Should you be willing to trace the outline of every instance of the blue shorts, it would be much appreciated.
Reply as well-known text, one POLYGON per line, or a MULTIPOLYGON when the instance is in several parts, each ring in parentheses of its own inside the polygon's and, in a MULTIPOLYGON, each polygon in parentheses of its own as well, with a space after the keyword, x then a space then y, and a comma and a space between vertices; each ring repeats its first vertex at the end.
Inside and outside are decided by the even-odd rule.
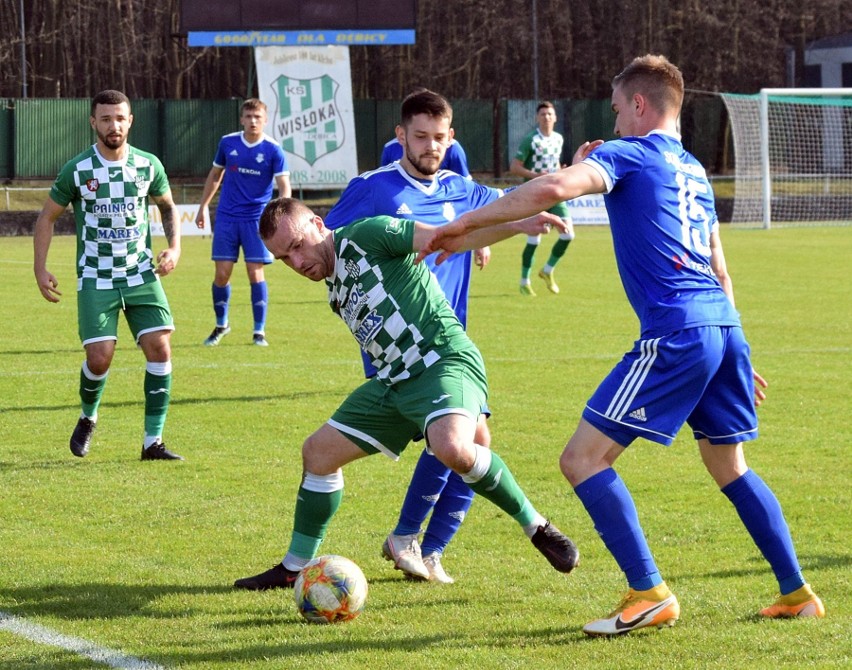
POLYGON ((274 258, 264 245, 258 232, 259 220, 255 219, 230 220, 217 216, 213 233, 212 254, 211 258, 215 261, 227 261, 236 262, 239 257, 239 250, 242 246, 245 262, 269 264, 273 262, 274 258))
POLYGON ((659 338, 639 340, 604 380, 587 403, 582 417, 619 444, 626 448, 637 436, 669 446, 684 423, 690 426, 696 439, 707 438, 711 444, 734 444, 755 439, 758 433, 754 397, 754 384, 749 347, 741 327, 708 326, 687 329, 659 338))

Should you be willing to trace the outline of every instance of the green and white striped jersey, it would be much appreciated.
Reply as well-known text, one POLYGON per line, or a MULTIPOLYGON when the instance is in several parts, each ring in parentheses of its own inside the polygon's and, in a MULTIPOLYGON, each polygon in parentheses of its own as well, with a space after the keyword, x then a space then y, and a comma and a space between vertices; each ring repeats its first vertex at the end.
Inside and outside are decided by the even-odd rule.
POLYGON ((72 203, 77 231, 77 262, 78 290, 85 288, 106 289, 140 285, 159 280, 154 270, 148 214, 148 195, 164 195, 170 188, 162 163, 153 155, 129 146, 127 156, 122 161, 110 161, 101 156, 94 145, 67 163, 59 173, 50 191, 50 197, 62 207, 72 203))
POLYGON ((526 135, 521 142, 515 157, 522 162, 526 169, 539 173, 551 173, 557 171, 561 168, 561 155, 563 147, 563 138, 560 133, 553 131, 550 136, 544 136, 539 129, 535 129, 526 135))
POLYGON ((344 321, 361 347, 370 356, 380 382, 390 385, 416 376, 439 360, 456 352, 475 348, 449 304, 435 277, 425 263, 414 265, 413 241, 415 226, 413 221, 384 216, 358 220, 333 232, 336 258, 334 274, 326 280, 330 306, 344 321))

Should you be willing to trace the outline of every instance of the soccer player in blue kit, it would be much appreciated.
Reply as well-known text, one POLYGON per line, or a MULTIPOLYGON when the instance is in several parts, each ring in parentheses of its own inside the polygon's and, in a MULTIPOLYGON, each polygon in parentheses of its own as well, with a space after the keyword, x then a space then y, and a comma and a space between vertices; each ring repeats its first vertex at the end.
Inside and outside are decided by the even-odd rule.
POLYGON ((749 348, 733 300, 732 284, 726 268, 712 190, 702 165, 683 148, 677 128, 684 92, 682 73, 663 56, 648 55, 634 59, 613 81, 612 108, 616 115, 615 130, 620 140, 587 142, 578 149, 572 166, 525 184, 493 203, 435 231, 419 256, 441 249, 450 252, 466 231, 521 218, 561 201, 592 193, 604 193, 619 272, 628 298, 640 321, 641 337, 604 380, 587 403, 578 427, 561 454, 560 467, 593 521, 596 530, 628 580, 629 591, 613 612, 584 626, 585 634, 610 637, 648 626, 673 625, 680 615, 679 603, 662 578, 649 549, 631 495, 612 464, 638 436, 669 446, 685 421, 692 428, 705 467, 733 506, 779 582, 780 598, 760 612, 765 617, 824 617, 825 607, 803 577, 787 523, 775 494, 745 462, 743 444, 759 435, 755 408, 764 398, 765 381, 752 370, 749 348))
POLYGON ((285 155, 279 144, 263 132, 267 119, 266 105, 258 99, 252 98, 242 103, 240 120, 243 130, 222 137, 211 169, 206 180, 196 221, 198 228, 204 228, 205 213, 220 184, 223 183, 217 210, 212 250, 215 271, 212 294, 216 325, 204 344, 215 347, 230 332, 229 307, 231 292, 230 278, 241 247, 250 284, 253 319, 253 345, 268 346, 265 334, 268 299, 268 288, 264 274, 264 266, 274 261, 258 235, 259 218, 273 191, 273 178, 280 197, 290 197, 291 189, 285 155))
MULTIPOLYGON (((324 221, 327 228, 334 230, 361 218, 383 215, 411 218, 433 225, 442 225, 462 214, 499 198, 503 191, 476 184, 456 173, 440 169, 452 140, 452 108, 443 96, 428 90, 419 90, 406 97, 401 106, 401 123, 397 127, 397 144, 403 152, 399 161, 361 175, 351 181, 324 221)), ((460 478, 424 448, 413 474, 397 525, 382 547, 383 554, 408 576, 446 583, 454 581, 444 570, 441 559, 445 548, 457 531, 472 503, 474 493, 460 478), (432 511, 421 545, 418 540, 422 524, 432 511)), ((490 251, 486 248, 457 255, 437 268, 430 265, 461 324, 466 327, 472 252, 480 269, 488 263, 490 251)), ((484 446, 490 446, 490 434, 483 414, 478 421, 476 442, 484 446)), ((374 376, 375 370, 363 352, 366 377, 374 376)))

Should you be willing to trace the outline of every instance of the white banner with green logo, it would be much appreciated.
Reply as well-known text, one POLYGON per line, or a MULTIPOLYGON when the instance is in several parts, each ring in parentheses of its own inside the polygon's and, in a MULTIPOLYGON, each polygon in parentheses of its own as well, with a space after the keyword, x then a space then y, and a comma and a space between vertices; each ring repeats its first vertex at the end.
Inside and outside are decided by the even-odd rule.
POLYGON ((269 120, 265 132, 279 143, 285 151, 294 193, 302 189, 329 189, 342 188, 358 174, 349 54, 348 47, 327 46, 323 47, 256 47, 255 54, 260 97, 269 109, 269 120))

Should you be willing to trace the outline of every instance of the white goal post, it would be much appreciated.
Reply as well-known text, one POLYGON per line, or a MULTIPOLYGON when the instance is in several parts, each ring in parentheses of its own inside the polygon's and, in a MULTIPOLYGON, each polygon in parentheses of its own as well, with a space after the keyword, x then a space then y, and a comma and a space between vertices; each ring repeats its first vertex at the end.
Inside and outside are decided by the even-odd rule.
POLYGON ((756 95, 722 94, 728 112, 733 138, 735 166, 735 191, 732 223, 745 226, 768 228, 781 225, 852 225, 852 88, 768 88, 756 95))

